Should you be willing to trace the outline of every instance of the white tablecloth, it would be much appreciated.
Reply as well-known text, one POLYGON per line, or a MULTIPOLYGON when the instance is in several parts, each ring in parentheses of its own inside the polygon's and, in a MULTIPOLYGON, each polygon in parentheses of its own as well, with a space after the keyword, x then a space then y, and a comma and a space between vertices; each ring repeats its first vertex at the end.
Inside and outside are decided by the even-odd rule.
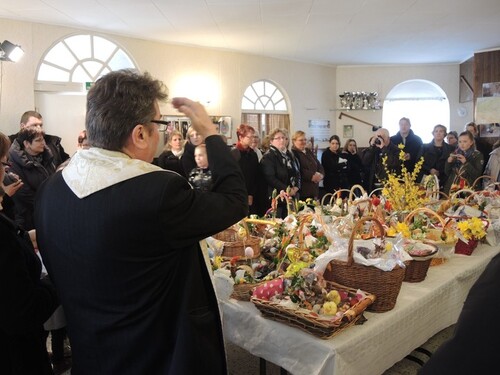
POLYGON ((446 264, 430 267, 426 279, 419 283, 403 283, 395 308, 385 313, 364 313, 368 320, 362 325, 349 327, 331 339, 324 340, 295 328, 263 318, 251 302, 243 302, 232 299, 222 303, 225 338, 255 355, 277 364, 292 374, 332 374, 339 375, 380 374, 421 345, 438 332, 456 322, 469 290, 494 255, 500 251, 500 246, 480 245, 471 256, 454 255, 446 264))

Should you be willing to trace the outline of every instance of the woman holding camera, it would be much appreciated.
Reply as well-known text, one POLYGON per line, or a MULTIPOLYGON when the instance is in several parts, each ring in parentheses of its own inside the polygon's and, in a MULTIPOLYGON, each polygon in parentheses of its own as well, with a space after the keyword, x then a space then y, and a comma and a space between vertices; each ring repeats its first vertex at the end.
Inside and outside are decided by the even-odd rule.
MULTIPOLYGON (((443 190, 448 195, 454 182, 460 186, 462 178, 466 184, 471 187, 476 179, 481 176, 483 172, 484 158, 482 153, 475 149, 474 135, 469 131, 465 131, 459 134, 458 147, 455 152, 450 154, 445 165, 445 172, 448 177, 443 190)), ((477 189, 482 185, 480 185, 473 187, 477 189)))

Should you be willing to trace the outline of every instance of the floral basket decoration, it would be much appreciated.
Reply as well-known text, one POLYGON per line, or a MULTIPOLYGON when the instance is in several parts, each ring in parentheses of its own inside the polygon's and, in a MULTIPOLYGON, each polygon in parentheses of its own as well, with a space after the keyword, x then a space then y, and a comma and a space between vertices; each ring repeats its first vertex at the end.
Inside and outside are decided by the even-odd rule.
POLYGON ((459 232, 459 237, 458 241, 455 246, 455 254, 469 255, 469 257, 478 245, 481 240, 486 237, 488 225, 488 221, 477 217, 473 217, 457 222, 456 226, 459 232))
POLYGON ((280 249, 277 253, 275 260, 278 270, 287 277, 294 275, 303 268, 308 267, 313 263, 317 256, 323 253, 331 245, 325 233, 326 226, 321 217, 311 213, 299 214, 292 217, 287 217, 285 220, 293 221, 288 223, 288 232, 283 236, 280 249))
POLYGON ((228 293, 224 292, 223 294, 229 294, 230 297, 238 300, 249 301, 251 296, 251 292, 254 287, 279 276, 274 262, 261 258, 256 258, 235 256, 230 259, 224 258, 220 256, 215 256, 212 261, 212 267, 216 281, 216 289, 220 289, 225 290, 229 288, 232 290, 228 293))
POLYGON ((292 277, 276 279, 270 282, 261 285, 254 289, 251 300, 260 311, 264 317, 301 329, 318 337, 325 339, 330 338, 354 324, 364 322, 363 312, 375 300, 375 296, 361 290, 358 290, 325 280, 311 269, 305 268, 292 277))
POLYGON ((439 265, 447 261, 452 255, 458 239, 455 234, 455 229, 453 226, 454 221, 450 219, 444 220, 442 216, 438 215, 435 211, 425 207, 421 207, 410 212, 406 217, 404 222, 399 222, 389 228, 388 235, 399 232, 406 238, 424 242, 436 246, 438 250, 437 254, 432 259, 430 265, 439 265))
POLYGON ((326 253, 316 259, 316 267, 321 267, 326 259, 327 263, 324 269, 324 278, 339 284, 361 289, 375 295, 378 299, 369 307, 369 311, 380 312, 388 311, 394 308, 405 274, 405 257, 394 249, 391 243, 385 243, 384 229, 379 221, 372 217, 363 217, 357 221, 347 244, 347 259, 343 260, 345 253, 340 239, 331 246, 329 252, 334 246, 341 249, 326 253), (365 228, 375 226, 380 236, 367 242, 374 245, 373 249, 356 239, 360 233, 373 231, 365 228))
POLYGON ((387 165, 387 157, 385 156, 382 160, 386 173, 386 178, 383 182, 382 195, 388 204, 388 214, 395 212, 399 214, 406 214, 413 210, 424 206, 430 201, 431 197, 427 193, 427 188, 417 182, 424 160, 422 156, 416 164, 413 171, 409 172, 406 167, 405 163, 405 158, 404 145, 400 144, 398 147, 400 151, 398 156, 402 170, 398 173, 389 169, 387 165))
POLYGON ((260 254, 260 237, 252 236, 246 221, 243 220, 227 229, 214 235, 214 238, 224 243, 223 250, 223 256, 230 258, 236 256, 248 256, 249 252, 247 248, 252 248, 251 258, 257 258, 260 254))

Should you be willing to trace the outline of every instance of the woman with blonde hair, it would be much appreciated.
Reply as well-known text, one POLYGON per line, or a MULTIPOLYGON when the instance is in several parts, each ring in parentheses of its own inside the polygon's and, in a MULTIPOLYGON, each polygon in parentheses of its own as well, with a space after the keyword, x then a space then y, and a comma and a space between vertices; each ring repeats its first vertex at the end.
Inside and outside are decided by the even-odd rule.
POLYGON ((203 137, 191 126, 187 129, 186 138, 186 142, 184 148, 184 152, 181 158, 181 160, 183 167, 185 176, 188 176, 191 171, 198 166, 197 165, 194 156, 194 152, 196 147, 204 142, 203 137))
POLYGON ((158 156, 158 166, 164 169, 169 170, 176 172, 182 176, 186 178, 186 174, 181 160, 185 150, 185 142, 180 131, 174 129, 169 135, 167 143, 166 143, 162 153, 158 156))
POLYGON ((362 185, 363 183, 364 172, 364 168, 360 157, 358 151, 356 140, 351 138, 346 141, 341 154, 341 157, 347 160, 347 170, 346 172, 348 184, 347 187, 350 189, 352 186, 357 184, 362 185))
MULTIPOLYGON (((278 194, 282 191, 289 191, 289 195, 295 198, 299 198, 298 193, 300 186, 300 168, 296 159, 292 153, 287 149, 288 139, 288 134, 286 130, 277 128, 271 131, 269 135, 270 143, 270 148, 264 155, 260 163, 262 172, 267 185, 269 199, 275 189, 278 194)), ((287 216, 287 208, 285 202, 279 202, 277 209, 277 216, 283 218, 287 216)), ((269 208, 271 202, 269 200, 269 208)))
POLYGON ((301 131, 296 131, 292 137, 292 151, 299 162, 300 166, 301 185, 300 194, 301 199, 304 200, 308 198, 319 199, 319 182, 324 178, 324 169, 311 150, 306 147, 307 141, 305 132, 301 131))

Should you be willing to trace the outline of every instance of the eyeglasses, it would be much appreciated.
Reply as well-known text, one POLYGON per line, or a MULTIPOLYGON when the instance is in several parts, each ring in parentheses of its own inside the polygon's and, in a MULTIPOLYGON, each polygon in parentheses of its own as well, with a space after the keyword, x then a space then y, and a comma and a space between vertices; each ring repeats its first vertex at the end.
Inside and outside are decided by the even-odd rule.
POLYGON ((282 136, 278 137, 273 138, 273 140, 286 140, 289 138, 282 136))
POLYGON ((159 120, 151 120, 150 122, 160 125, 158 127, 158 131, 161 132, 165 132, 167 129, 168 125, 170 125, 170 123, 169 121, 159 120))

